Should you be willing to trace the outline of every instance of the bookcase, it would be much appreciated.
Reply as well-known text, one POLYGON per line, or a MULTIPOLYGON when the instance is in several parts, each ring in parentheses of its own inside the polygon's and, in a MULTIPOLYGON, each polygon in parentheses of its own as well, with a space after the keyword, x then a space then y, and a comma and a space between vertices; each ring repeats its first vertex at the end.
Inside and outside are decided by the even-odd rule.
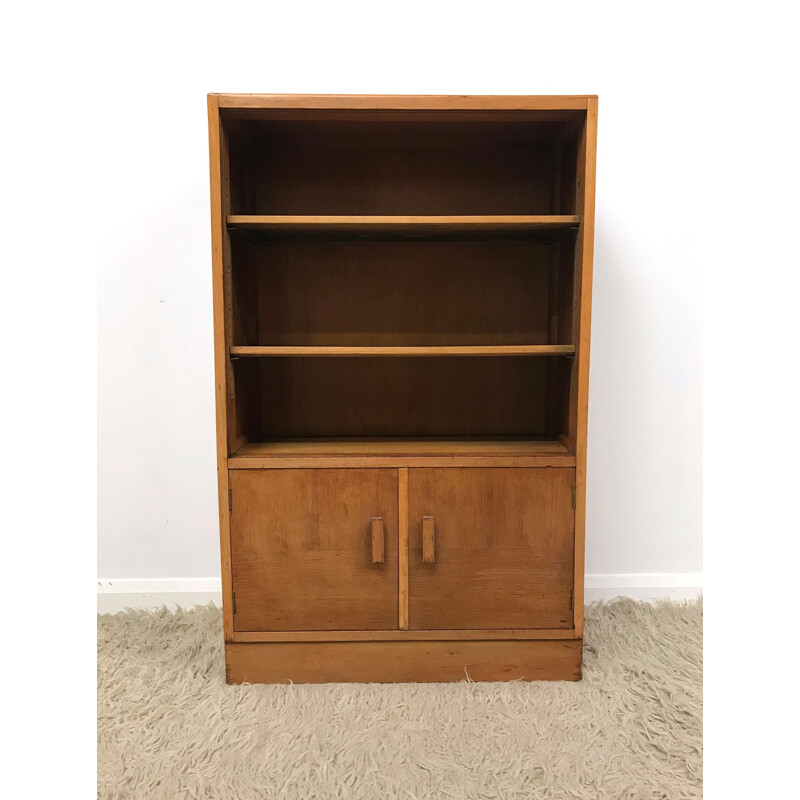
POLYGON ((586 453, 597 104, 595 96, 367 96, 211 94, 209 108, 216 409, 224 632, 228 682, 358 682, 580 679, 582 654, 586 453))

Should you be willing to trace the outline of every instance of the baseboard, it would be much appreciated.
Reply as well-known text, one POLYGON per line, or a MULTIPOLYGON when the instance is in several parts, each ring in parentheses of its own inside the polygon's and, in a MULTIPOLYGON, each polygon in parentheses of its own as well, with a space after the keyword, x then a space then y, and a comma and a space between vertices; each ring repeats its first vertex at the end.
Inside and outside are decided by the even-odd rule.
POLYGON ((589 603, 601 600, 608 600, 618 597, 628 597, 636 600, 651 601, 660 599, 681 600, 695 600, 703 594, 703 573, 623 573, 621 574, 587 574, 585 582, 585 602, 589 603))
MULTIPOLYGON (((102 579, 97 581, 97 613, 114 613, 128 608, 151 609, 165 606, 172 608, 179 606, 186 608, 209 603, 221 605, 221 584, 219 578, 168 578, 164 579, 102 579)), ((646 601, 663 598, 678 600, 696 598, 702 594, 702 573, 629 573, 625 574, 592 574, 586 576, 585 599, 587 603, 622 596, 646 601)))
POLYGON ((179 606, 186 608, 213 603, 220 607, 222 602, 221 583, 220 578, 206 578, 122 579, 98 579, 97 584, 97 613, 115 613, 127 608, 146 609, 153 609, 162 607, 175 608, 179 606))

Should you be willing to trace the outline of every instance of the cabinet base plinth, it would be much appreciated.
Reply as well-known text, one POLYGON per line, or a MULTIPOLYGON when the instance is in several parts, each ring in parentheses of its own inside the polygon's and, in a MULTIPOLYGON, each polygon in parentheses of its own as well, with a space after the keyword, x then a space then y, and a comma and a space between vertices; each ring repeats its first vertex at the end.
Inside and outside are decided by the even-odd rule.
POLYGON ((226 674, 228 683, 327 683, 350 682, 365 683, 481 681, 540 680, 581 680, 582 640, 497 640, 487 641, 326 642, 226 643, 226 674))

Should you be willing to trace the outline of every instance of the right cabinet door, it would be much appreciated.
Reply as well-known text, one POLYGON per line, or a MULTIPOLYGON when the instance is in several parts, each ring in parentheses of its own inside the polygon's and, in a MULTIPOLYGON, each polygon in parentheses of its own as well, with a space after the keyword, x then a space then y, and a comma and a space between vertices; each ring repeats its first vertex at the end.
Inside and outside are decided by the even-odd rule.
POLYGON ((574 559, 574 524, 573 493, 575 470, 570 468, 426 468, 409 470, 409 625, 410 629, 510 629, 569 628, 573 627, 572 602, 574 559))

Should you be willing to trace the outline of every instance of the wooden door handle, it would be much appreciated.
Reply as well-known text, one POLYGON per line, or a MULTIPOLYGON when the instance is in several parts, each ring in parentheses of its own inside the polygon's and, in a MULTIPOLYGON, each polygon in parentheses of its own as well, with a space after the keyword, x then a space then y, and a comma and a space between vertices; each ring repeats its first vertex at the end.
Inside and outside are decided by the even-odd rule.
POLYGON ((384 531, 383 518, 379 516, 372 517, 372 563, 384 563, 384 531))
POLYGON ((434 518, 431 514, 423 517, 422 529, 423 527, 423 562, 432 564, 435 560, 434 535, 435 527, 434 518))

